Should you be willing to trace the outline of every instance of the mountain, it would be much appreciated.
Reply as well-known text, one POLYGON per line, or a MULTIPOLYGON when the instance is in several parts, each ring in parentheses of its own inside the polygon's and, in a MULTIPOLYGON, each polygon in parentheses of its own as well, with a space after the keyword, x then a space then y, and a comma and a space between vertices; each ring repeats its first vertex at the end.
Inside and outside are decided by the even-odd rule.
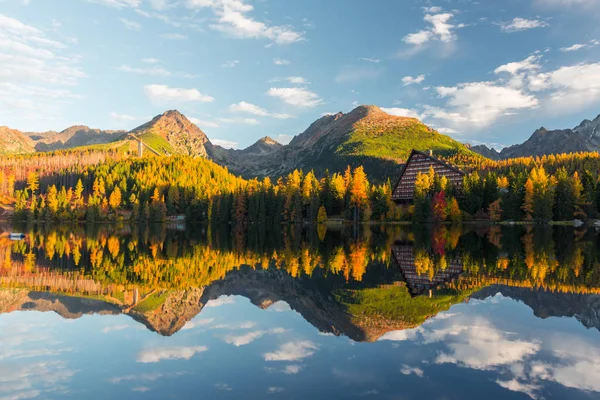
POLYGON ((0 155, 30 153, 35 151, 34 142, 22 132, 14 129, 11 129, 5 126, 0 126, 0 155))
POLYGON ((85 146, 110 143, 124 138, 127 132, 123 130, 106 130, 94 129, 81 125, 74 125, 60 132, 51 131, 39 133, 32 132, 24 133, 35 142, 35 151, 50 151, 85 146))
POLYGON ((16 154, 51 151, 71 148, 85 146, 110 143, 123 139, 126 135, 126 131, 93 129, 86 126, 76 125, 68 128, 60 132, 53 131, 39 132, 24 132, 6 127, 0 127, 0 154, 16 154))
POLYGON ((87 149, 91 145, 96 149, 121 148, 134 153, 137 147, 129 136, 135 136, 153 151, 147 152, 161 155, 176 154, 205 157, 228 168, 233 172, 246 177, 282 176, 296 169, 312 170, 321 175, 325 170, 342 171, 349 165, 353 167, 362 165, 369 176, 376 180, 383 180, 398 173, 399 164, 405 161, 412 149, 429 150, 440 156, 448 156, 458 153, 475 154, 464 145, 430 128, 414 118, 389 115, 376 106, 362 105, 346 114, 340 112, 335 114, 323 116, 314 122, 287 145, 283 145, 266 136, 244 150, 226 149, 212 144, 205 133, 178 111, 170 110, 158 115, 148 122, 130 131, 104 131, 83 126, 74 126, 60 132, 28 133, 13 131, 10 142, 0 146, 6 153, 44 151, 71 148, 87 149))
POLYGON ((477 145, 475 146, 471 146, 470 149, 474 152, 479 154, 487 158, 494 160, 500 160, 501 158, 500 152, 493 148, 488 147, 485 145, 477 145))
POLYGON ((488 158, 497 159, 502 159, 531 156, 539 156, 564 153, 579 152, 600 151, 600 114, 593 120, 584 120, 577 127, 570 129, 547 130, 546 128, 542 127, 536 130, 525 142, 507 147, 498 152, 483 145, 473 147, 470 149, 488 158))
POLYGON ((244 151, 252 152, 252 157, 241 157, 239 151, 219 149, 213 156, 214 161, 225 165, 232 171, 245 176, 279 176, 290 172, 295 169, 312 170, 320 174, 327 169, 331 171, 343 171, 347 165, 356 166, 363 165, 367 173, 376 179, 381 179, 397 173, 399 164, 405 160, 413 148, 421 150, 433 150, 435 154, 445 156, 459 153, 474 154, 464 145, 428 127, 415 118, 394 116, 387 114, 378 107, 362 105, 347 113, 339 113, 321 117, 285 146, 269 145, 268 150, 261 153, 253 150, 265 144, 256 143, 244 151))
POLYGON ((155 117, 150 121, 130 131, 131 134, 139 138, 146 144, 161 154, 183 154, 193 156, 207 157, 209 152, 213 147, 205 133, 182 114, 175 110, 169 110, 155 117))
POLYGON ((471 297, 482 300, 499 294, 522 302, 530 307, 536 317, 544 319, 550 317, 571 317, 576 319, 587 328, 594 328, 600 331, 600 295, 590 295, 574 293, 561 293, 542 290, 533 290, 526 288, 497 285, 493 285, 482 289, 471 297))

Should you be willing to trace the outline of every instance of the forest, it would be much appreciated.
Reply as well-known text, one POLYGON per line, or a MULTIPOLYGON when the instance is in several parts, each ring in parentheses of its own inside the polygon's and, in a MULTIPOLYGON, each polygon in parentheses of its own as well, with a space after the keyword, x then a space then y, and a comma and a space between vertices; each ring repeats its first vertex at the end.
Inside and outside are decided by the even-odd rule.
POLYGON ((242 268, 283 270, 293 278, 309 277, 324 280, 327 287, 374 288, 397 281, 404 281, 391 250, 398 245, 409 250, 410 264, 420 276, 432 278, 452 265, 458 266, 462 274, 444 285, 463 291, 495 284, 512 286, 542 288, 547 291, 573 293, 600 293, 600 275, 596 267, 600 254, 593 244, 599 239, 595 231, 568 227, 503 227, 471 228, 464 225, 441 226, 434 229, 411 229, 399 226, 366 226, 357 234, 351 229, 289 229, 258 232, 250 227, 234 233, 227 230, 238 228, 189 230, 184 232, 166 229, 164 225, 128 226, 116 229, 111 225, 83 225, 75 229, 68 226, 43 227, 33 226, 26 230, 27 240, 15 242, 0 238, 0 282, 5 286, 27 286, 32 289, 101 294, 112 293, 135 286, 144 290, 182 290, 210 285, 213 281, 223 279, 230 271, 242 268))
POLYGON ((256 224, 270 226, 274 224, 321 223, 334 219, 356 222, 455 222, 475 220, 496 221, 527 221, 537 223, 556 221, 588 220, 597 218, 600 210, 599 153, 577 153, 494 161, 461 155, 447 159, 468 172, 461 185, 454 187, 442 176, 437 176, 432 170, 419 175, 415 186, 415 199, 412 204, 395 206, 390 197, 397 177, 391 176, 384 182, 372 183, 362 167, 316 176, 314 172, 295 171, 279 178, 243 179, 209 160, 184 156, 135 158, 89 150, 89 154, 59 152, 43 155, 4 157, 0 159, 0 198, 6 210, 14 210, 14 219, 25 221, 116 221, 159 222, 185 217, 186 222, 241 225, 256 224))

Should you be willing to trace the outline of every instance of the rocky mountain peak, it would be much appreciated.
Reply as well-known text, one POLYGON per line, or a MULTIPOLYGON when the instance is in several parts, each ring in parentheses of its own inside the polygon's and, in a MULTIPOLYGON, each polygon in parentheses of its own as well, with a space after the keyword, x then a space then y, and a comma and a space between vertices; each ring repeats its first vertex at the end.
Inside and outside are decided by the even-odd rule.
POLYGON ((213 147, 206 134, 177 110, 168 110, 161 114, 156 116, 150 121, 132 130, 131 133, 138 136, 143 136, 152 135, 168 142, 161 146, 162 150, 172 153, 206 157, 208 154, 207 147, 213 147))
POLYGON ((268 145, 280 145, 280 143, 268 136, 265 136, 257 141, 257 143, 260 143, 268 145))

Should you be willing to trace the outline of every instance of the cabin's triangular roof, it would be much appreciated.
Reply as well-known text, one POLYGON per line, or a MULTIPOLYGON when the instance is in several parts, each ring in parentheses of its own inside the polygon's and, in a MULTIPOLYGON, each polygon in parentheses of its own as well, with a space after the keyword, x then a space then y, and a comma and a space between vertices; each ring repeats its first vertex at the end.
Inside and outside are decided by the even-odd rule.
POLYGON ((454 171, 464 176, 466 173, 458 168, 442 160, 441 160, 434 156, 425 152, 413 149, 410 154, 406 162, 403 166, 399 177, 396 183, 393 188, 392 193, 392 199, 397 188, 401 181, 404 174, 414 155, 420 155, 424 156, 428 158, 432 161, 454 171))

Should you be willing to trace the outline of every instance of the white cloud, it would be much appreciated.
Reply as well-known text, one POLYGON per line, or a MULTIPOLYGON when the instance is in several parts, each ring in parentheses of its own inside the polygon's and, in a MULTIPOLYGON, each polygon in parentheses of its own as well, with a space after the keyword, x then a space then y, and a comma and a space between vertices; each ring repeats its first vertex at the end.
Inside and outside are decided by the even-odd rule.
POLYGON ((539 385, 532 384, 528 384, 520 382, 516 378, 506 381, 496 380, 496 383, 500 386, 508 390, 515 392, 525 393, 526 394, 533 399, 538 399, 536 392, 540 389, 539 385))
POLYGON ((230 124, 239 124, 256 125, 261 124, 259 123, 261 122, 256 119, 252 118, 217 118, 217 120, 223 123, 230 124))
POLYGON ((246 113, 259 116, 268 116, 269 112, 263 108, 247 102, 241 101, 240 103, 229 105, 229 112, 240 113, 246 113))
POLYGON ((407 117, 421 119, 421 115, 415 110, 411 109, 394 107, 390 108, 381 108, 381 110, 390 115, 396 116, 407 117))
POLYGON ((402 80, 403 86, 407 86, 413 84, 419 84, 423 82, 425 78, 425 75, 423 74, 420 75, 416 77, 408 76, 403 77, 402 80))
POLYGON ((543 103, 544 107, 556 112, 568 112, 575 111, 583 107, 600 102, 600 63, 581 64, 561 67, 556 70, 548 72, 535 74, 529 78, 529 86, 531 90, 538 91, 549 91, 548 97, 544 99, 543 103))
POLYGON ((137 357, 137 362, 144 363, 156 363, 165 360, 183 359, 187 360, 193 357, 194 355, 208 350, 206 346, 193 346, 185 347, 171 347, 147 349, 141 351, 137 357))
POLYGON ((171 76, 171 72, 163 68, 158 66, 147 68, 138 68, 132 67, 128 65, 121 65, 118 70, 125 72, 133 73, 142 75, 159 76, 171 76))
POLYGON ((282 387, 281 387, 272 386, 268 388, 267 391, 268 394, 272 394, 279 393, 284 391, 286 390, 282 387))
POLYGON ((288 60, 278 58, 274 58, 273 61, 274 64, 280 66, 289 65, 290 63, 290 61, 288 60))
POLYGON ((229 106, 229 111, 233 113, 244 113, 259 116, 268 116, 273 117, 279 119, 288 119, 294 117, 287 114, 271 113, 265 109, 253 104, 243 101, 229 106))
POLYGON ((550 25, 546 22, 541 20, 533 19, 528 19, 516 17, 512 21, 508 22, 499 23, 502 31, 507 33, 511 33, 516 32, 537 28, 547 27, 550 25))
POLYGON ((161 38, 169 40, 183 40, 187 39, 187 36, 177 33, 164 33, 160 35, 161 38))
POLYGON ((260 330, 252 331, 245 333, 241 335, 236 335, 232 334, 228 335, 224 338, 224 341, 229 344, 233 344, 234 346, 239 347, 250 343, 266 335, 271 334, 279 334, 285 331, 283 328, 275 328, 268 330, 260 330))
POLYGON ((221 126, 217 123, 212 121, 203 120, 196 118, 192 117, 188 117, 189 120, 193 123, 202 128, 218 128, 221 126))
POLYGON ((210 96, 202 94, 196 89, 173 88, 163 85, 154 84, 144 86, 144 90, 148 98, 155 103, 163 103, 171 101, 186 102, 190 102, 194 101, 201 102, 211 102, 215 99, 210 96))
MULTIPOLYGON (((115 113, 117 112, 112 112, 109 114, 111 118, 120 121, 132 121, 137 120, 137 118, 133 116, 125 114, 115 113)), ((128 326, 122 325, 126 327, 128 326)), ((107 329, 109 328, 104 328, 107 329)))
POLYGON ((427 13, 433 13, 431 14, 439 13, 442 11, 442 7, 436 6, 433 6, 429 7, 423 7, 423 11, 427 13))
POLYGON ((421 368, 415 367, 411 367, 407 365, 402 365, 400 372, 405 375, 409 375, 413 374, 419 377, 423 377, 424 376, 424 372, 421 368))
POLYGON ((224 305, 230 304, 234 304, 235 302, 235 297, 233 296, 228 296, 224 295, 216 299, 208 301, 205 306, 205 308, 208 307, 218 307, 224 305))
MULTIPOLYGON (((187 322, 186 323, 182 328, 182 330, 187 330, 197 328, 195 327, 205 326, 209 325, 215 321, 215 319, 214 318, 210 318, 202 319, 197 318, 187 322)), ((189 118, 192 122, 198 125, 192 118, 189 118)))
POLYGON ((317 345, 312 342, 305 340, 306 341, 293 342, 289 342, 282 345, 280 347, 277 351, 263 354, 266 361, 295 361, 312 356, 318 348, 317 345))
POLYGON ((564 47, 560 48, 560 51, 563 52, 571 52, 576 51, 583 48, 588 47, 584 44, 573 44, 573 45, 568 47, 564 47))
POLYGON ((540 58, 538 55, 532 55, 527 58, 521 61, 517 62, 511 62, 498 67, 493 71, 497 74, 504 72, 514 75, 521 72, 528 71, 532 71, 540 69, 541 67, 538 62, 540 58))
POLYGON ((308 83, 305 78, 298 76, 292 76, 286 78, 287 81, 292 84, 300 84, 298 85, 308 84, 308 83))
POLYGON ((189 9, 210 8, 216 16, 216 20, 209 24, 209 28, 223 33, 229 36, 242 39, 267 39, 276 44, 284 45, 299 42, 304 40, 304 33, 295 30, 289 26, 284 26, 270 25, 264 22, 259 21, 249 16, 249 13, 255 8, 251 5, 247 4, 242 0, 187 0, 185 4, 189 9))
POLYGON ((502 116, 509 115, 520 110, 530 109, 538 107, 539 103, 537 98, 521 89, 505 86, 498 82, 473 82, 459 84, 453 87, 439 87, 435 88, 440 98, 446 99, 446 110, 427 106, 422 115, 444 120, 455 127, 460 126, 469 126, 475 128, 482 128, 488 126, 502 116))
POLYGON ((215 145, 222 146, 220 147, 227 148, 234 148, 232 149, 238 148, 239 144, 239 142, 231 141, 228 140, 218 139, 211 138, 210 141, 215 145))
POLYGON ((359 60, 374 63, 378 63, 382 60, 378 59, 370 58, 366 57, 362 57, 357 59, 359 60))
POLYGON ((406 330, 401 330, 391 331, 387 332, 378 339, 380 341, 401 341, 414 340, 417 336, 417 330, 413 329, 408 329, 406 330))
POLYGON ((145 63, 151 64, 155 64, 160 63, 160 60, 159 60, 155 58, 143 58, 141 61, 145 63))
POLYGON ((229 344, 231 344, 237 347, 241 346, 246 345, 263 336, 266 334, 266 331, 251 331, 253 332, 248 332, 242 335, 229 335, 225 337, 224 341, 229 344))
POLYGON ((42 30, 13 18, 0 14, 0 83, 0 105, 4 115, 11 115, 18 119, 32 121, 38 121, 56 118, 61 112, 62 108, 69 104, 72 99, 82 97, 72 92, 72 87, 76 86, 86 75, 78 64, 80 57, 68 51, 68 45, 52 38, 42 30))
POLYGON ((124 18, 119 18, 119 21, 128 29, 138 31, 142 29, 142 25, 135 21, 134 21, 124 18))
MULTIPOLYGON (((280 301, 273 304, 270 308, 269 306, 269 310, 273 310, 277 312, 282 311, 288 311, 291 309, 288 304, 282 301, 280 301)), ((286 145, 290 143, 293 138, 293 135, 284 134, 280 134, 274 137, 274 139, 278 142, 284 145, 286 145)))
POLYGON ((288 365, 284 368, 283 373, 290 375, 294 375, 299 373, 302 369, 302 365, 292 364, 290 365, 288 365))
POLYGON ((267 93, 269 96, 278 98, 290 105, 303 108, 310 108, 315 107, 323 103, 323 100, 315 93, 304 88, 293 87, 295 88, 270 88, 267 93))
POLYGON ((238 65, 239 64, 239 60, 230 60, 232 61, 227 61, 222 64, 223 67, 228 68, 232 68, 238 65))
POLYGON ((440 353, 434 362, 439 364, 446 363, 452 363, 478 370, 488 370, 501 365, 511 365, 537 353, 541 349, 538 343, 517 339, 511 340, 507 334, 481 321, 481 324, 469 326, 468 329, 460 330, 459 334, 449 333, 452 339, 448 344, 449 351, 440 353))
POLYGON ((422 30, 421 31, 414 33, 409 34, 404 37, 403 40, 405 43, 413 45, 418 46, 422 45, 429 41, 433 36, 433 35, 430 31, 422 30))
MULTIPOLYGON (((405 43, 416 46, 420 46, 434 39, 446 43, 456 40, 455 30, 464 26, 463 24, 455 25, 450 23, 450 21, 454 16, 454 14, 450 12, 435 14, 431 9, 425 9, 426 14, 424 17, 424 21, 430 24, 430 26, 417 32, 406 35, 403 39, 405 43)), ((442 11, 437 7, 432 7, 435 10, 442 11)))

